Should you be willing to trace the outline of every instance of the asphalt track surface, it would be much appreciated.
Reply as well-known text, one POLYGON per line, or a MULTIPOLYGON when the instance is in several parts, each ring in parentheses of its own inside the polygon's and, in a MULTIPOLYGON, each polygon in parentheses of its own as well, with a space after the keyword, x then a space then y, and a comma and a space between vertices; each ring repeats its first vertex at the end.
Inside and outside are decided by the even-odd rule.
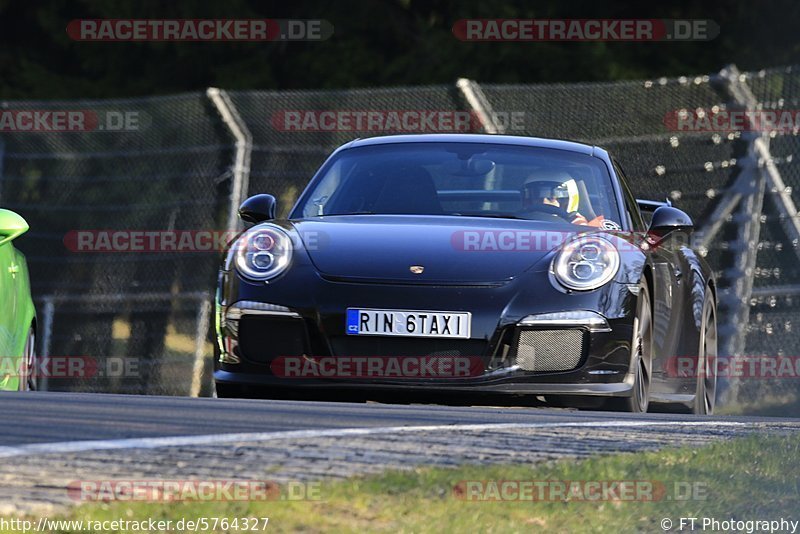
POLYGON ((454 467, 467 464, 486 465, 504 463, 527 465, 562 459, 578 460, 599 454, 644 452, 677 445, 693 447, 755 433, 800 434, 800 419, 741 417, 704 417, 668 414, 627 414, 530 407, 512 407, 194 398, 41 392, 33 393, 3 392, 0 399, 4 414, 0 445, 0 515, 49 514, 79 504, 67 490, 80 480, 186 480, 269 479, 281 484, 297 481, 346 478, 421 467, 454 467))
POLYGON ((667 422, 736 422, 745 423, 800 422, 796 419, 752 417, 706 417, 670 414, 629 414, 606 412, 578 411, 531 407, 454 406, 419 404, 402 405, 367 403, 197 398, 44 392, 27 393, 1 392, 0 399, 4 415, 3 431, 0 435, 0 447, 13 447, 21 445, 92 440, 107 440, 244 433, 262 433, 312 430, 443 425, 594 423, 602 424, 609 421, 663 424, 667 422))

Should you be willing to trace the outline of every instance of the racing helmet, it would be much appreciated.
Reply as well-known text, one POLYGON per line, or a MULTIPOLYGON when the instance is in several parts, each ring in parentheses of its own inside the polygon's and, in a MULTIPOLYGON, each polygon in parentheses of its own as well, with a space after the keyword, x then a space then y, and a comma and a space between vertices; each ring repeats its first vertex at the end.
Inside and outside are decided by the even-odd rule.
POLYGON ((523 184, 522 195, 524 208, 543 204, 545 199, 555 199, 558 203, 560 208, 569 213, 578 211, 580 198, 577 183, 566 171, 546 169, 531 174, 523 184))

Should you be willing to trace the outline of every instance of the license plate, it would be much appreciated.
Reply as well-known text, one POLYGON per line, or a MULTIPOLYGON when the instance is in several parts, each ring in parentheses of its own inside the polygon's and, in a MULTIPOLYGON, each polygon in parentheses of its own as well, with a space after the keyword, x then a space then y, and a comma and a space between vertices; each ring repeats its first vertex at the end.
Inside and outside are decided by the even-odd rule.
POLYGON ((388 310, 348 308, 346 318, 346 334, 351 335, 368 335, 445 338, 470 338, 471 314, 466 312, 417 311, 403 310, 388 310))

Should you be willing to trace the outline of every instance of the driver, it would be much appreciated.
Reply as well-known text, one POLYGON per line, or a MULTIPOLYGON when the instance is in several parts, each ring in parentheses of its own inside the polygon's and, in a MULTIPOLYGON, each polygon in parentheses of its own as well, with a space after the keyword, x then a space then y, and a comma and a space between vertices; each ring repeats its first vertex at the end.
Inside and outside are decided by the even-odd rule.
POLYGON ((579 198, 579 192, 577 184, 573 178, 565 172, 556 171, 535 174, 530 176, 523 185, 522 193, 523 211, 535 211, 548 213, 566 220, 574 224, 587 225, 600 227, 605 218, 601 215, 589 221, 578 212, 579 198))

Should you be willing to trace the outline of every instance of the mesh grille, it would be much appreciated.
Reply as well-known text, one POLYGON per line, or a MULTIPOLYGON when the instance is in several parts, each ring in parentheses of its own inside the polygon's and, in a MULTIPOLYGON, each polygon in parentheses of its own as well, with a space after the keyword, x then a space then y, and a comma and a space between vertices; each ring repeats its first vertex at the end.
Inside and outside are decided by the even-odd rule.
POLYGON ((583 353, 584 343, 584 335, 582 330, 527 330, 520 332, 517 349, 516 364, 522 369, 528 371, 564 371, 574 369, 579 365, 583 353))

